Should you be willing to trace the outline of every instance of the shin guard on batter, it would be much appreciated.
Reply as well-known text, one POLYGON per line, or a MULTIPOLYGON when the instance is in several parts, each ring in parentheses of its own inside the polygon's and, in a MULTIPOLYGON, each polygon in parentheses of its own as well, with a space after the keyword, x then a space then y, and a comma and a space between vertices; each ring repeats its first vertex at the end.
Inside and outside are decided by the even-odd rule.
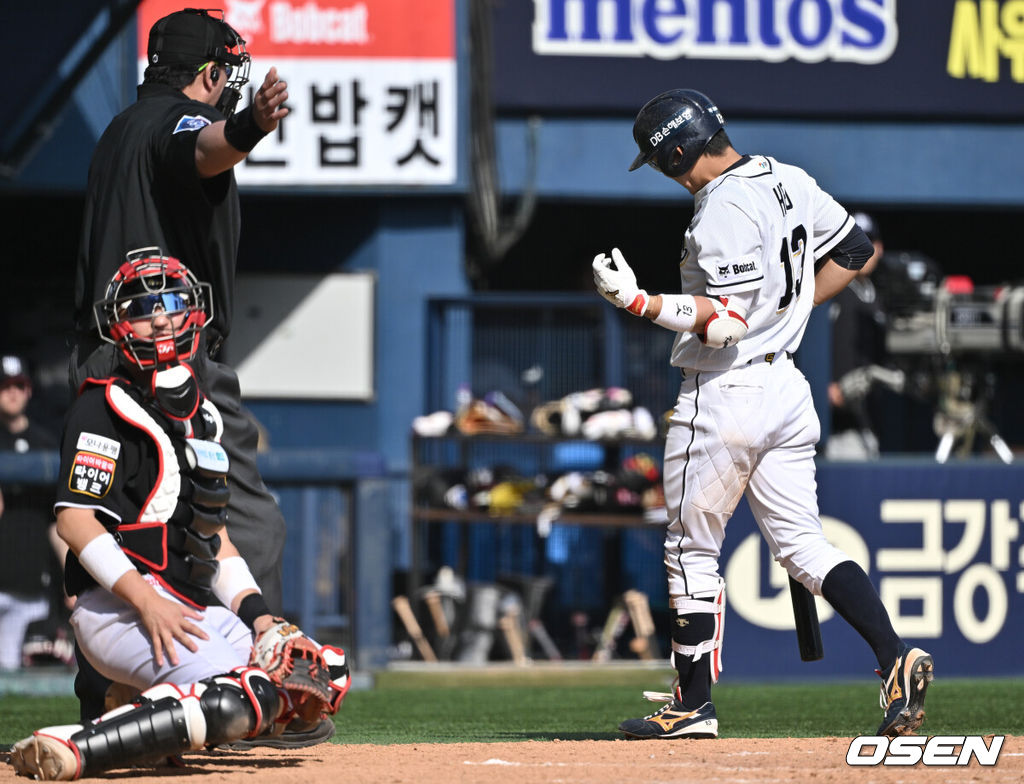
POLYGON ((672 597, 669 605, 678 612, 672 634, 672 652, 671 661, 679 676, 679 682, 677 698, 688 708, 698 708, 710 699, 710 685, 717 682, 722 668, 722 643, 724 627, 725 589, 724 580, 720 580, 719 586, 714 592, 672 597))
POLYGON ((106 770, 156 762, 174 755, 262 734, 272 727, 281 707, 280 694, 264 672, 255 668, 241 667, 226 675, 205 679, 188 687, 165 683, 146 689, 135 702, 106 713, 90 725, 66 725, 41 729, 15 745, 11 753, 11 762, 19 773, 41 780, 72 780, 106 770))

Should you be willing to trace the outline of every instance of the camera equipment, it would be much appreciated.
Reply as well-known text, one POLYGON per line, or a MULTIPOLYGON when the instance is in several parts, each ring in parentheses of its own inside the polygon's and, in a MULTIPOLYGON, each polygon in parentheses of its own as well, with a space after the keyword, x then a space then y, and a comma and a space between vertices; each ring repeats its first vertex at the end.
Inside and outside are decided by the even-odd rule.
POLYGON ((1014 455, 986 415, 987 405, 994 395, 997 363, 1019 362, 1024 354, 1024 285, 975 286, 968 276, 943 277, 937 264, 922 254, 902 253, 885 256, 875 273, 879 291, 884 293, 883 307, 890 316, 886 342, 889 354, 915 367, 920 389, 927 390, 935 408, 933 428, 940 441, 934 457, 943 464, 959 443, 958 456, 971 455, 975 437, 984 437, 1003 462, 1011 463, 1014 455))

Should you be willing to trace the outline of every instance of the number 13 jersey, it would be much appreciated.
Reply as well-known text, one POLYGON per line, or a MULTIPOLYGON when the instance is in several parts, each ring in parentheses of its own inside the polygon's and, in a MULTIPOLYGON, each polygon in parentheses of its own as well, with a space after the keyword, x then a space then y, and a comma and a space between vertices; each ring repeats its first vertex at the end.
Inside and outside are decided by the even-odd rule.
POLYGON ((671 364, 686 369, 712 371, 727 370, 773 352, 794 351, 798 348, 813 305, 815 263, 828 255, 855 225, 853 218, 802 169, 764 156, 746 156, 698 191, 694 198, 694 215, 685 235, 680 264, 681 290, 684 294, 729 297, 740 294, 751 304, 745 316, 750 330, 737 344, 723 349, 708 348, 694 333, 678 333, 673 346, 671 364))

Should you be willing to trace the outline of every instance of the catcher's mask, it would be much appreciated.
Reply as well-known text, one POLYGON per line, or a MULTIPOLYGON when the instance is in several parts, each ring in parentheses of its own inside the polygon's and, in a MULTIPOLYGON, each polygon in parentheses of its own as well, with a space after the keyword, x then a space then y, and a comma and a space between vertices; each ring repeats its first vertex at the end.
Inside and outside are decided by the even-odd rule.
POLYGON ((228 80, 216 107, 227 117, 233 113, 240 98, 242 89, 249 79, 251 60, 245 46, 245 40, 229 25, 224 21, 222 9, 203 9, 187 8, 163 17, 154 24, 149 33, 147 56, 149 65, 190 65, 196 67, 196 74, 211 62, 219 63, 228 80))
POLYGON ((192 272, 176 258, 163 255, 159 247, 148 247, 129 252, 126 261, 117 271, 107 286, 104 298, 94 304, 94 313, 101 338, 117 346, 130 364, 144 370, 148 370, 190 360, 198 350, 201 330, 213 319, 211 285, 198 281, 192 272), (185 314, 183 318, 170 334, 144 337, 138 334, 132 323, 149 317, 151 323, 159 316, 167 316, 175 323, 177 314, 185 314))

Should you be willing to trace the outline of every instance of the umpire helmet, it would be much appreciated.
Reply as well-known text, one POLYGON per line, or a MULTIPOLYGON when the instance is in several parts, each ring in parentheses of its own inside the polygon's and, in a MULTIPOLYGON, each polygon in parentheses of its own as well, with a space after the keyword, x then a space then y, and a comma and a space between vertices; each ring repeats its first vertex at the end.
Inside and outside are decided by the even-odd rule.
POLYGON ((725 126, 725 122, 717 106, 704 94, 692 89, 674 89, 662 93, 647 102, 637 115, 633 128, 633 136, 640 150, 628 170, 633 171, 645 163, 671 177, 677 177, 689 171, 703 153, 712 137, 725 126), (677 146, 683 150, 681 155, 676 151, 677 146))
POLYGON ((230 116, 234 111, 244 86, 248 82, 251 60, 245 46, 245 41, 222 17, 224 11, 215 11, 220 17, 215 16, 205 9, 186 8, 172 13, 158 20, 150 29, 147 48, 147 64, 166 66, 180 65, 198 68, 212 61, 223 65, 228 80, 217 107, 225 116, 230 116))
POLYGON ((127 258, 109 282, 103 299, 95 303, 94 312, 100 337, 116 346, 130 364, 145 370, 192 359, 199 349, 200 333, 212 318, 211 285, 198 281, 192 272, 176 258, 163 255, 158 247, 148 247, 129 252, 127 258), (158 314, 172 317, 181 315, 171 335, 163 337, 155 335, 141 336, 133 326, 139 319, 154 319, 158 314))

